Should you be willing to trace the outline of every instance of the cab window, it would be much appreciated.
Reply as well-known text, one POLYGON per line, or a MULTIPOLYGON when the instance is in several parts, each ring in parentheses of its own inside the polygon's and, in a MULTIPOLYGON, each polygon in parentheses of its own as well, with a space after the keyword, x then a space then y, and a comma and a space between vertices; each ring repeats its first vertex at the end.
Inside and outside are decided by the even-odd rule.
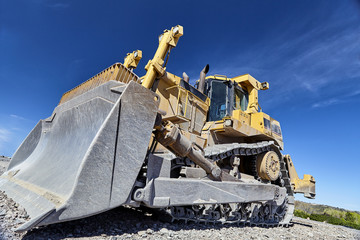
POLYGON ((264 125, 266 129, 271 130, 270 124, 270 120, 269 120, 265 118, 264 119, 264 125))
POLYGON ((234 95, 234 108, 235 110, 240 109, 243 111, 246 111, 248 106, 248 93, 242 89, 235 87, 234 90, 235 90, 234 95))
POLYGON ((276 125, 277 124, 272 123, 272 132, 279 136, 281 136, 281 131, 280 126, 276 125))
POLYGON ((212 81, 211 84, 211 97, 210 95, 211 102, 209 112, 209 121, 215 121, 223 119, 226 115, 227 84, 223 81, 212 81))

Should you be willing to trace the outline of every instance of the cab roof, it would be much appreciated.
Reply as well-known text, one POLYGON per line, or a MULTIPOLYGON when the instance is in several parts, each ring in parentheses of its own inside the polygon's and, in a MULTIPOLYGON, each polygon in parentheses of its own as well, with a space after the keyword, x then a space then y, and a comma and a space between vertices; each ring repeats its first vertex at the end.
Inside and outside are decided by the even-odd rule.
POLYGON ((256 89, 257 90, 265 90, 269 88, 269 84, 266 82, 261 83, 249 74, 245 74, 236 77, 230 78, 224 75, 219 75, 207 76, 206 79, 213 79, 225 81, 229 81, 230 80, 238 83, 246 87, 251 87, 256 89))

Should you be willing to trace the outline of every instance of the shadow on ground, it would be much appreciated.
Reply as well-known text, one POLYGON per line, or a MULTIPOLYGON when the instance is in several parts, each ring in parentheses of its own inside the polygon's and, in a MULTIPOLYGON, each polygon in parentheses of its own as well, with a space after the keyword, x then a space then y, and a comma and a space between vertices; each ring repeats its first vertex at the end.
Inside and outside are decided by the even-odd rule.
POLYGON ((187 223, 180 221, 169 223, 168 219, 163 219, 164 215, 159 215, 149 212, 149 209, 136 209, 120 207, 101 214, 78 220, 45 226, 29 231, 24 235, 23 239, 27 240, 32 239, 50 239, 55 240, 67 238, 79 238, 100 237, 123 236, 129 234, 136 234, 142 231, 153 231, 154 234, 164 228, 174 231, 187 230, 198 230, 213 229, 228 228, 234 226, 233 224, 228 224, 224 225, 220 224, 208 224, 189 222, 187 223))

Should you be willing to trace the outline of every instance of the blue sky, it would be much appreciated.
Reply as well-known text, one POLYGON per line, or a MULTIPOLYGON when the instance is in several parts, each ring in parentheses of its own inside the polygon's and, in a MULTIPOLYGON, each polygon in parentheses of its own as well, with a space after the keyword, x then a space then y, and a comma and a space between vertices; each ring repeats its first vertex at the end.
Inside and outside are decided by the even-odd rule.
MULTIPOLYGON (((143 51, 143 58, 136 72, 140 76, 145 74, 144 66, 157 49, 158 36, 165 29, 179 24, 184 26, 184 35, 172 53, 166 69, 179 76, 185 70, 193 83, 199 76, 199 72, 206 64, 210 64, 210 74, 222 74, 231 77, 248 73, 260 81, 268 81, 271 89, 259 93, 262 110, 281 122, 285 143, 285 153, 291 155, 300 176, 307 172, 317 179, 317 199, 309 201, 360 211, 360 193, 359 180, 360 158, 358 154, 360 147, 358 120, 360 116, 360 4, 356 1, 274 1, 208 1, 76 1, 44 0, 12 1, 0 0, 0 155, 11 156, 22 141, 39 120, 50 116, 63 93, 94 75, 115 62, 122 62, 125 54, 139 48, 143 51)), ((297 195, 298 200, 305 199, 297 195)))

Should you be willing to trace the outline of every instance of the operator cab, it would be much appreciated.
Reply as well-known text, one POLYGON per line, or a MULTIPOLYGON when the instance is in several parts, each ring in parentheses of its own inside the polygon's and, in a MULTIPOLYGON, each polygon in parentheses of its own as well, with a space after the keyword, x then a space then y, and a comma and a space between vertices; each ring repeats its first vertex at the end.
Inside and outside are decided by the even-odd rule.
POLYGON ((239 110, 246 111, 248 107, 249 99, 249 95, 247 91, 239 86, 239 84, 224 77, 219 78, 215 77, 216 78, 207 78, 206 81, 205 94, 210 98, 211 102, 208 117, 208 121, 217 121, 222 119, 227 116, 231 116, 233 110, 239 110))
MULTIPOLYGON (((220 75, 209 76, 205 78, 205 83, 204 94, 209 97, 210 103, 207 120, 209 122, 215 122, 214 126, 219 127, 215 124, 223 125, 233 129, 228 132, 229 136, 236 131, 240 132, 239 136, 243 136, 243 130, 238 130, 243 126, 248 125, 259 132, 253 134, 251 137, 257 141, 263 141, 271 139, 276 140, 281 149, 283 148, 282 135, 279 122, 272 118, 267 114, 261 111, 258 101, 258 90, 265 90, 269 88, 269 84, 266 82, 261 83, 248 74, 243 75, 232 78, 227 78, 226 76, 220 75), (235 120, 240 124, 232 125, 235 120)), ((226 134, 222 132, 218 134, 226 134)))

